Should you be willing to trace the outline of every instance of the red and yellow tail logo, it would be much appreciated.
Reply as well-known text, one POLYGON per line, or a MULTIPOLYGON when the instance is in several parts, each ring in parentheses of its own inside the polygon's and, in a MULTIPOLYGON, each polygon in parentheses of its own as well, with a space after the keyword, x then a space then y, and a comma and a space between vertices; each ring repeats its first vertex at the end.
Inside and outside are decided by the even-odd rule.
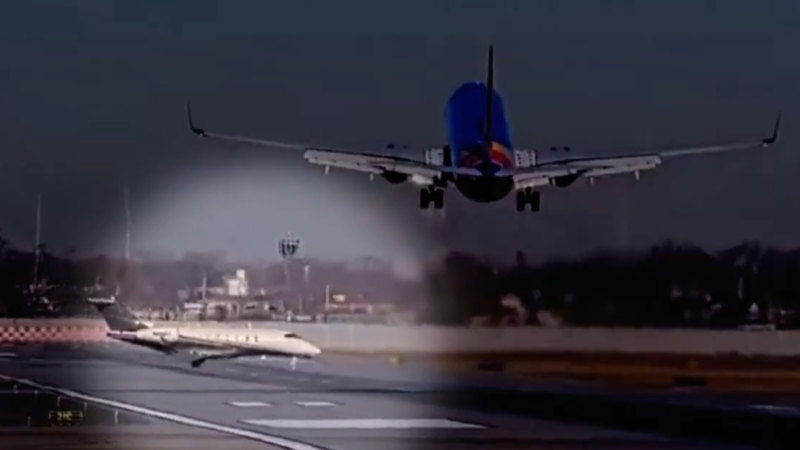
POLYGON ((509 169, 509 170, 514 168, 514 161, 512 156, 510 150, 505 147, 501 144, 493 141, 490 149, 489 156, 491 161, 500 165, 504 169, 509 169))
MULTIPOLYGON (((500 143, 497 142, 493 142, 489 149, 489 157, 490 161, 500 166, 506 170, 512 170, 514 167, 514 161, 510 151, 500 143)), ((470 152, 461 159, 461 165, 468 167, 475 167, 483 162, 483 156, 478 152, 470 152)))

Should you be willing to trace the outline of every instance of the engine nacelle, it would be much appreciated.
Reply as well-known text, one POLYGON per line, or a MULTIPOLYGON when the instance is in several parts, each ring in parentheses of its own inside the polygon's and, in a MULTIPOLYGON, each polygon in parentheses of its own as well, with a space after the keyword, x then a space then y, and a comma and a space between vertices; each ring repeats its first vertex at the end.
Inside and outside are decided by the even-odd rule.
POLYGON ((531 167, 536 165, 537 161, 537 157, 536 150, 516 149, 518 150, 514 150, 515 156, 515 161, 516 167, 521 168, 526 168, 531 167))
POLYGON ((567 187, 573 184, 580 176, 580 174, 572 174, 568 175, 564 175, 552 178, 550 182, 558 187, 567 187))
POLYGON ((394 171, 385 171, 380 175, 391 184, 398 184, 406 182, 410 175, 394 171))
POLYGON ((425 163, 430 165, 441 166, 445 165, 445 154, 446 152, 444 148, 429 148, 424 150, 424 159, 425 163))

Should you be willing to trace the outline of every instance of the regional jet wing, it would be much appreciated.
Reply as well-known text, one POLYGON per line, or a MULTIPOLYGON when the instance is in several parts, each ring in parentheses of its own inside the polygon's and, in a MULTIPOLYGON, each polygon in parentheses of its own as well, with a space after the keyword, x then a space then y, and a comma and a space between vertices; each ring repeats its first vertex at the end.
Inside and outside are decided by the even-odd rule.
POLYGON ((304 150, 304 157, 308 162, 325 167, 326 173, 331 167, 381 175, 397 175, 410 177, 412 181, 424 185, 434 184, 439 177, 444 173, 473 176, 480 176, 481 172, 476 169, 434 165, 409 158, 391 155, 341 149, 320 147, 309 145, 210 132, 204 129, 196 127, 193 120, 190 106, 187 102, 187 117, 191 131, 198 136, 225 141, 270 147, 304 150))
POLYGON ((655 152, 638 154, 610 156, 568 158, 539 162, 528 168, 519 169, 512 174, 514 179, 516 189, 521 189, 551 184, 562 185, 569 185, 578 178, 592 179, 602 176, 627 173, 637 173, 658 167, 664 159, 682 156, 750 149, 770 146, 777 141, 778 134, 781 118, 779 114, 776 120, 771 137, 756 141, 707 146, 667 149, 655 152))

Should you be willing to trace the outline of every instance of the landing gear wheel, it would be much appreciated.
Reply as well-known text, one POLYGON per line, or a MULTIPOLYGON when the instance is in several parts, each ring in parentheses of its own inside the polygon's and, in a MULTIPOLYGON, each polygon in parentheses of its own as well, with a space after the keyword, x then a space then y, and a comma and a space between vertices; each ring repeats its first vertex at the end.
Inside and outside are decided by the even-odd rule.
POLYGON ((527 201, 526 197, 525 192, 521 191, 517 191, 516 194, 516 208, 518 212, 524 211, 527 201))
POLYGON ((191 365, 193 368, 197 368, 201 366, 206 360, 206 358, 201 358, 203 357, 191 361, 191 365))
POLYGON ((431 195, 434 205, 435 209, 442 209, 444 205, 444 190, 441 189, 431 190, 431 195))
POLYGON ((536 212, 540 210, 541 202, 541 197, 540 192, 534 191, 530 188, 526 188, 525 190, 517 191, 516 196, 516 208, 518 212, 524 211, 527 205, 530 205, 531 212, 536 212))
POLYGON ((438 189, 432 187, 428 188, 422 189, 420 191, 419 203, 420 209, 428 209, 428 208, 432 202, 435 209, 442 209, 444 204, 444 192, 442 189, 438 189))
POLYGON ((429 191, 426 187, 426 189, 421 189, 420 191, 419 202, 420 209, 424 210, 428 208, 428 206, 432 199, 429 191))
POLYGON ((528 196, 528 200, 531 206, 531 212, 539 212, 541 205, 541 196, 540 192, 536 191, 531 191, 528 196))

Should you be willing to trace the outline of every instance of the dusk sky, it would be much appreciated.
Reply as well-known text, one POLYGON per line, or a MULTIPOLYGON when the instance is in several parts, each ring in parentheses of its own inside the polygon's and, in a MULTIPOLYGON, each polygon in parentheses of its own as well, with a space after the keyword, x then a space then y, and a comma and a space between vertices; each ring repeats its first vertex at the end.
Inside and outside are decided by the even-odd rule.
POLYGON ((534 258, 577 255, 598 248, 642 248, 666 239, 694 242, 712 250, 750 239, 786 248, 800 244, 800 151, 795 131, 800 103, 800 2, 688 1, 659 2, 601 1, 291 1, 99 1, 5 1, 0 27, 0 233, 19 245, 32 245, 36 191, 44 195, 43 240, 53 249, 120 253, 123 240, 122 186, 131 188, 134 249, 180 254, 187 250, 221 250, 236 258, 276 258, 275 241, 289 231, 304 240, 306 255, 330 259, 369 255, 410 262, 436 248, 458 248, 510 260, 515 250, 524 249, 534 258), (389 143, 407 144, 419 158, 423 147, 444 145, 443 110, 447 97, 462 81, 483 79, 488 44, 495 44, 497 87, 505 99, 516 147, 535 148, 570 145, 575 153, 598 154, 645 151, 663 147, 759 139, 768 135, 778 109, 784 116, 780 143, 771 149, 671 160, 636 182, 633 176, 609 177, 591 186, 580 182, 568 189, 544 188, 541 213, 516 213, 512 196, 495 204, 475 204, 450 188, 446 194, 446 217, 417 210, 417 189, 334 170, 326 177, 321 168, 304 163, 301 152, 218 143, 196 138, 185 127, 184 101, 192 99, 197 122, 208 129, 271 139, 380 151, 389 143))

